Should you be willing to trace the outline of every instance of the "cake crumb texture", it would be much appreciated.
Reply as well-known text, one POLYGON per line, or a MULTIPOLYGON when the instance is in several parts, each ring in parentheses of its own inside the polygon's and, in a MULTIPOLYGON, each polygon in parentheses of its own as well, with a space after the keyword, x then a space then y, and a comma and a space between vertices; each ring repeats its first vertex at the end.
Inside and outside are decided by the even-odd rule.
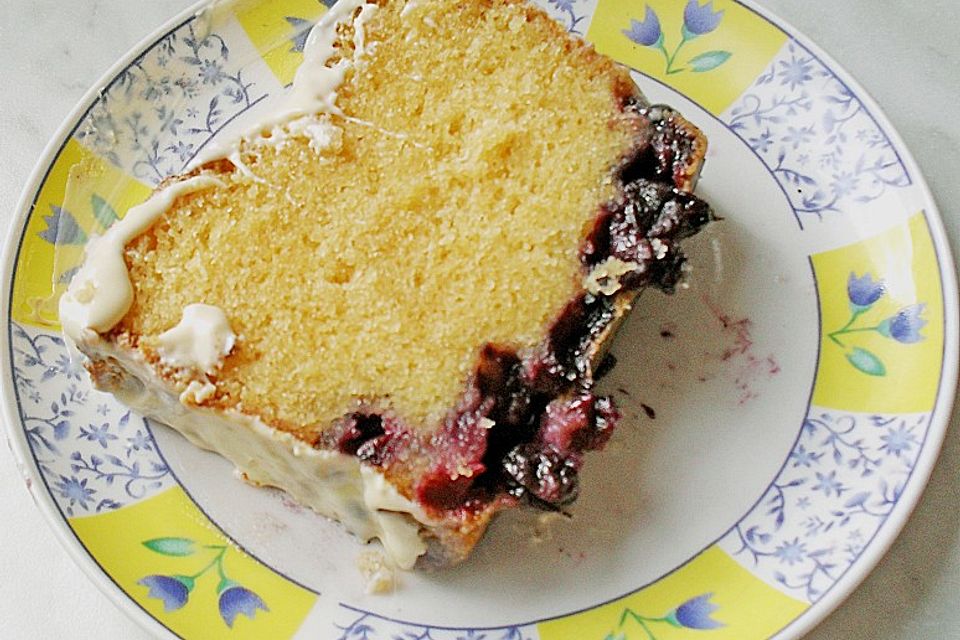
POLYGON ((357 559, 357 566, 365 584, 365 591, 368 595, 388 593, 396 589, 396 575, 383 553, 379 551, 365 551, 360 553, 357 559))
POLYGON ((291 135, 280 143, 246 142, 242 149, 243 171, 226 162, 204 170, 224 174, 226 186, 183 196, 151 230, 127 245, 126 258, 136 292, 133 308, 113 331, 143 343, 176 325, 185 306, 198 302, 222 308, 239 339, 213 382, 218 390, 206 403, 258 413, 266 422, 291 431, 316 431, 364 403, 402 415, 410 424, 433 428, 457 401, 485 343, 531 348, 543 340, 550 323, 583 285, 578 248, 600 205, 615 195, 614 165, 634 144, 636 133, 618 103, 630 83, 626 72, 567 34, 544 14, 522 2, 419 0, 404 13, 402 0, 387 0, 365 25, 367 46, 339 87, 337 105, 343 113, 318 116, 340 131, 322 146, 304 135, 291 135))

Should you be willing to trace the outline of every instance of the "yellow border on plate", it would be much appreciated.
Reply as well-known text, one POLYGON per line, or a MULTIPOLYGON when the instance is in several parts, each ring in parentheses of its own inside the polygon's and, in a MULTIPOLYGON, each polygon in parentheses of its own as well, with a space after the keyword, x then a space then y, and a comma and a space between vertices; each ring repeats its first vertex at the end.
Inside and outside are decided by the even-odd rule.
POLYGON ((766 638, 778 631, 805 611, 809 605, 786 595, 756 577, 717 546, 712 546, 677 570, 629 596, 578 614, 540 623, 538 629, 542 640, 654 638, 661 640, 697 637, 706 640, 744 640, 766 638))
POLYGON ((698 103, 713 114, 719 114, 731 105, 757 78, 787 41, 787 34, 750 9, 731 0, 714 0, 712 8, 721 13, 715 30, 698 35, 683 32, 685 3, 677 0, 649 0, 643 3, 632 0, 599 0, 586 37, 601 52, 620 62, 664 83, 698 103), (630 40, 624 32, 631 29, 633 22, 645 22, 647 7, 660 26, 662 48, 656 45, 644 46, 630 40), (701 61, 699 67, 712 67, 698 72, 691 62, 697 59, 701 61), (668 73, 667 56, 674 56, 668 73), (742 46, 745 41, 750 43, 748 50, 742 46))
POLYGON ((932 237, 922 212, 913 216, 906 222, 868 239, 834 250, 814 255, 811 259, 818 282, 822 329, 820 361, 812 400, 815 405, 855 412, 884 413, 916 413, 929 411, 934 406, 943 364, 944 327, 942 286, 932 237), (879 298, 867 308, 855 306, 849 297, 848 286, 851 276, 866 286, 869 281, 882 288, 874 289, 879 298))
POLYGON ((70 137, 55 160, 41 188, 23 234, 23 240, 14 276, 11 316, 17 322, 51 330, 60 330, 57 315, 57 300, 66 287, 65 273, 82 260, 84 243, 81 239, 103 231, 104 227, 97 219, 95 207, 102 211, 105 203, 121 218, 130 207, 144 201, 152 190, 123 172, 70 137), (61 239, 72 240, 54 245, 53 241, 59 225, 61 239))
POLYGON ((237 19, 264 60, 283 86, 292 82, 296 71, 303 59, 302 53, 295 50, 293 40, 297 32, 296 20, 305 20, 313 23, 326 12, 326 7, 317 0, 273 0, 269 3, 258 0, 237 0, 231 7, 237 19))
POLYGON ((136 603, 175 633, 183 637, 248 639, 292 637, 316 602, 317 596, 280 575, 240 550, 214 526, 179 486, 130 506, 98 515, 70 518, 68 522, 89 553, 117 585, 136 603), (227 625, 221 613, 221 598, 229 587, 244 589, 249 593, 235 591, 225 597, 240 602, 245 611, 234 618, 232 627, 227 625), (193 586, 188 595, 174 583, 177 579, 193 586), (265 609, 257 606, 253 596, 261 601, 265 609), (177 608, 180 595, 187 599, 177 608), (216 563, 217 555, 222 552, 219 567, 216 563), (157 595, 167 595, 166 601, 157 595))

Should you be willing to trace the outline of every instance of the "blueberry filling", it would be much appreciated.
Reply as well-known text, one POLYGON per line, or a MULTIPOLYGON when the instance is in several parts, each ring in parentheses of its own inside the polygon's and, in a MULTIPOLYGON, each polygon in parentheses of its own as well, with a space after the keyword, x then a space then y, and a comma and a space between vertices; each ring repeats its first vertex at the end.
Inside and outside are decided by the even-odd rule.
MULTIPOLYGON (((604 447, 620 417, 612 399, 595 395, 592 389, 603 368, 601 354, 595 353, 597 343, 618 314, 614 295, 581 293, 562 310, 540 347, 521 354, 507 346, 489 344, 482 347, 475 372, 459 404, 430 438, 418 437, 398 420, 371 412, 347 415, 329 437, 337 450, 379 467, 419 478, 411 490, 420 505, 436 513, 479 510, 496 501, 524 500, 540 508, 557 510, 575 499, 579 490, 578 475, 584 452, 604 447), (407 450, 418 447, 428 467, 408 468, 407 450)), ((677 243, 713 219, 709 205, 683 189, 696 141, 695 135, 673 111, 665 107, 643 107, 629 99, 624 107, 647 119, 646 138, 616 172, 621 185, 617 198, 603 206, 581 247, 580 257, 586 271, 613 257, 634 267, 618 279, 622 290, 633 294, 650 285, 670 292, 679 281, 684 257, 677 243)))

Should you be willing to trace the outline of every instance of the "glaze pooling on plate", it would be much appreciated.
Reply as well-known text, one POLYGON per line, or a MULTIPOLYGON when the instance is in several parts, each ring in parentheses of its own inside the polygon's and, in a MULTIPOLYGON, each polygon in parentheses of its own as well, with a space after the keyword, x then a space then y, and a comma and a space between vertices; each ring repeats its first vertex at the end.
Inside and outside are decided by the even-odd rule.
MULTIPOLYGON (((304 35, 325 9, 315 2, 243 2, 217 13, 204 30, 191 14, 149 42, 136 64, 118 67, 101 98, 93 94, 68 124, 60 147, 38 167, 6 256, 9 315, 4 373, 7 414, 15 449, 33 475, 36 497, 98 584, 105 585, 131 614, 155 631, 202 638, 209 628, 252 638, 268 627, 274 636, 350 637, 363 631, 370 638, 401 636, 517 638, 632 637, 647 629, 657 637, 797 638, 836 606, 878 560, 917 501, 943 436, 956 379, 957 319, 953 268, 932 201, 908 154, 871 101, 831 62, 794 32, 742 2, 716 0, 709 6, 651 0, 655 21, 627 0, 545 2, 548 12, 603 51, 639 71, 642 90, 695 114, 717 145, 702 186, 734 228, 753 225, 754 232, 720 237, 723 270, 699 264, 684 305, 703 312, 664 328, 652 326, 643 346, 666 367, 673 346, 683 340, 689 356, 713 329, 731 339, 688 373, 693 398, 717 388, 709 411, 722 423, 683 438, 698 404, 686 413, 659 402, 655 391, 623 400, 641 417, 640 400, 656 409, 656 420, 634 419, 652 443, 634 453, 665 475, 682 464, 659 466, 657 452, 696 451, 699 439, 713 445, 697 462, 731 483, 742 474, 724 467, 763 433, 779 433, 752 456, 769 474, 738 488, 752 496, 745 505, 718 504, 715 518, 698 520, 709 503, 682 517, 688 527, 702 527, 697 544, 674 529, 665 531, 687 555, 656 564, 670 549, 645 546, 626 533, 602 556, 566 556, 549 540, 527 546, 527 566, 558 566, 552 604, 527 611, 508 587, 488 591, 482 569, 497 563, 482 553, 470 579, 446 589, 429 609, 417 600, 431 588, 415 580, 389 600, 368 599, 346 571, 328 567, 342 586, 323 584, 322 572, 302 574, 270 539, 308 532, 350 563, 361 548, 275 501, 218 504, 216 474, 193 474, 171 436, 95 390, 71 363, 53 321, 56 304, 89 237, 103 233, 165 177, 178 172, 214 138, 237 132, 266 95, 279 95, 300 62, 304 35), (738 278, 756 262, 771 273, 750 283, 764 291, 758 306, 713 315, 696 296, 719 292, 728 306, 745 297, 738 278), (217 561, 232 583, 221 589, 209 572, 178 588, 169 578, 198 572, 229 547, 217 561), (804 323, 763 339, 784 307, 804 323), (734 158, 748 179, 727 190, 722 167, 734 158), (792 407, 780 420, 754 425, 765 405, 792 407), (766 349, 777 340, 793 350, 771 354, 783 371, 772 375, 766 349), (765 263, 776 234, 786 238, 775 262, 765 263), (602 581, 588 584, 586 567, 606 566, 602 581), (755 193, 775 194, 759 212, 755 193), (672 64, 655 45, 661 35, 672 64)), ((656 530, 672 499, 645 495, 644 525, 656 530)), ((635 358, 630 349, 616 348, 621 380, 635 358)), ((707 483, 681 495, 710 494, 707 483)), ((626 335, 645 335, 639 322, 626 335)))

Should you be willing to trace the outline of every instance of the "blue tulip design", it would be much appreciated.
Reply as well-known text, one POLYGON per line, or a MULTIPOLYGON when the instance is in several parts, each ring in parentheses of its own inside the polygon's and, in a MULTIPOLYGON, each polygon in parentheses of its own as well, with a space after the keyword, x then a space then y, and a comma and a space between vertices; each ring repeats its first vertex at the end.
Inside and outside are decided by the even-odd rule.
POLYGON ((683 27, 685 40, 712 32, 718 27, 722 19, 724 11, 713 11, 712 0, 701 6, 698 0, 689 0, 684 11, 684 23, 683 27))
POLYGON ((658 48, 662 46, 663 40, 663 36, 659 19, 656 13, 647 5, 644 19, 642 22, 634 19, 630 20, 630 29, 625 29, 621 32, 631 41, 642 46, 658 48))
POLYGON ((209 574, 219 576, 217 587, 219 614, 227 626, 232 628, 238 616, 242 614, 253 620, 258 610, 269 612, 267 605, 256 593, 229 578, 225 564, 225 557, 232 547, 225 545, 202 545, 191 539, 180 537, 163 537, 144 541, 143 545, 152 552, 165 556, 183 558, 209 553, 207 564, 191 575, 150 575, 141 579, 138 584, 149 588, 148 597, 162 600, 167 613, 184 608, 197 582, 209 574))
POLYGON ((723 11, 713 11, 712 0, 701 6, 698 0, 690 0, 684 9, 684 23, 680 30, 681 39, 671 51, 667 48, 659 16, 649 6, 645 6, 645 13, 643 21, 630 19, 630 28, 621 30, 622 34, 633 43, 658 50, 663 56, 666 66, 664 72, 668 75, 689 71, 696 73, 702 73, 714 70, 724 64, 733 54, 724 50, 713 50, 702 53, 691 58, 683 65, 676 62, 681 49, 689 42, 700 36, 711 32, 717 29, 723 17, 723 11))
MULTIPOLYGON (((622 614, 619 622, 621 629, 631 619, 642 628, 650 640, 655 639, 654 629, 656 624, 666 624, 679 629, 702 630, 711 630, 721 628, 724 624, 710 617, 720 607, 710 602, 714 593, 707 593, 692 598, 684 602, 661 617, 652 617, 639 614, 629 608, 625 609, 622 614)), ((618 640, 624 635, 616 636, 612 633, 604 640, 618 640)))
POLYGON ((885 285, 882 280, 874 281, 873 277, 870 273, 866 273, 861 277, 856 276, 855 272, 851 272, 848 279, 847 288, 848 297, 852 305, 862 308, 869 307, 878 301, 885 293, 885 285))
POLYGON ((714 594, 708 593, 690 599, 677 607, 674 611, 667 615, 667 618, 677 626, 689 629, 702 630, 716 629, 725 625, 711 618, 711 614, 718 610, 718 606, 710 602, 714 594))
POLYGON ((920 330, 928 323, 922 316, 926 305, 922 304, 915 304, 902 309, 895 315, 882 321, 877 327, 877 331, 883 335, 905 344, 917 343, 923 340, 924 336, 920 334, 920 330))
POLYGON ((137 584, 148 587, 148 597, 162 600, 164 604, 164 609, 167 613, 180 609, 187 603, 189 594, 193 587, 193 581, 190 577, 182 576, 150 575, 139 580, 137 584))
POLYGON ((237 616, 242 614, 253 620, 258 609, 268 612, 268 608, 264 602, 257 594, 246 588, 234 583, 227 581, 219 596, 219 611, 222 618, 228 627, 232 627, 237 616))
POLYGON ((875 333, 904 344, 913 344, 921 341, 925 338, 920 332, 928 321, 922 317, 926 304, 915 304, 902 308, 894 315, 885 319, 877 324, 869 324, 862 321, 860 317, 868 317, 873 307, 886 294, 886 286, 883 279, 875 280, 872 274, 868 272, 861 276, 852 271, 848 277, 846 290, 850 305, 850 317, 843 326, 827 334, 827 338, 836 345, 844 350, 844 356, 854 368, 867 375, 881 377, 887 375, 887 366, 879 356, 864 346, 849 345, 848 341, 856 334, 875 333))

